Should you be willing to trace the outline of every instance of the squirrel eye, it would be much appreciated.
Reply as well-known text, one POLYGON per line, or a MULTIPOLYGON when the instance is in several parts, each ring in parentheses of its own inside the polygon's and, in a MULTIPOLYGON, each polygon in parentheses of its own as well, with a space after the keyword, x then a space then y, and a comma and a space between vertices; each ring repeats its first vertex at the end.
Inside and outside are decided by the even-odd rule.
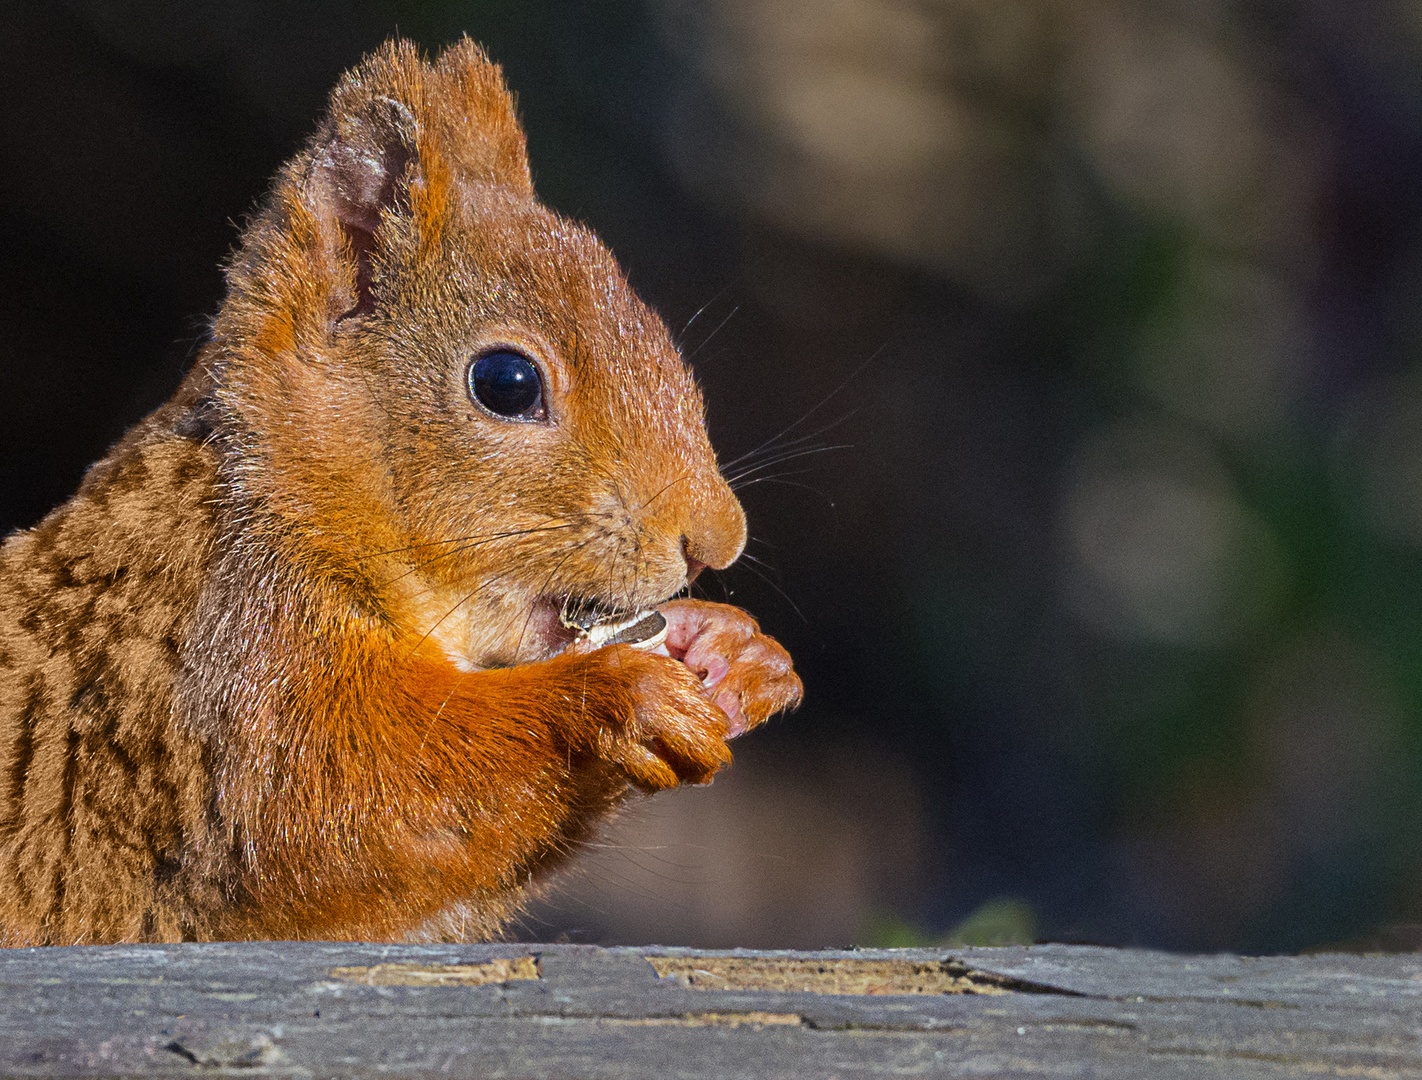
POLYGON ((541 421, 547 417, 540 374, 534 363, 526 356, 510 349, 495 349, 480 356, 470 367, 468 374, 469 391, 474 400, 492 415, 505 419, 523 421, 541 421))

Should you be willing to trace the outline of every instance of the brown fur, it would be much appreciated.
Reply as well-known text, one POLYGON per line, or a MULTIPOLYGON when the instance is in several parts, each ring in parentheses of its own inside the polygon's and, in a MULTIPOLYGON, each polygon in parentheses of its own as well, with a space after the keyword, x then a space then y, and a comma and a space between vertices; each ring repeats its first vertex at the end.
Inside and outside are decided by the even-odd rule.
POLYGON ((397 938, 423 932, 488 937, 518 905, 531 875, 563 857, 635 785, 647 791, 707 779, 730 758, 725 737, 798 700, 800 689, 784 651, 735 608, 668 599, 703 565, 725 566, 740 554, 745 521, 707 442, 699 393, 659 319, 640 303, 597 238, 534 200, 522 134, 498 69, 467 39, 428 64, 406 42, 387 45, 341 81, 315 138, 284 170, 234 258, 213 339, 179 393, 93 468, 74 499, 0 548, 0 932, 9 944, 258 937, 397 938), (541 363, 549 414, 546 423, 516 423, 487 416, 469 400, 464 373, 482 347, 513 344, 541 363), (671 622, 670 656, 568 643, 551 615, 567 595, 634 610, 660 604, 671 622))

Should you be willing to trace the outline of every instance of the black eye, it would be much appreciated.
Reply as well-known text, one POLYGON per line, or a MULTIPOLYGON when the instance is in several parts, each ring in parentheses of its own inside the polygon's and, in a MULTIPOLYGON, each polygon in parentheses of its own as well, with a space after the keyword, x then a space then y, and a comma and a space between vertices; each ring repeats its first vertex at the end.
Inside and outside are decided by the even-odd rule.
POLYGON ((543 399, 543 387, 538 369, 528 357, 509 349, 496 349, 481 356, 470 367, 468 377, 470 394, 482 407, 495 416, 512 420, 531 421, 544 419, 547 414, 543 399))

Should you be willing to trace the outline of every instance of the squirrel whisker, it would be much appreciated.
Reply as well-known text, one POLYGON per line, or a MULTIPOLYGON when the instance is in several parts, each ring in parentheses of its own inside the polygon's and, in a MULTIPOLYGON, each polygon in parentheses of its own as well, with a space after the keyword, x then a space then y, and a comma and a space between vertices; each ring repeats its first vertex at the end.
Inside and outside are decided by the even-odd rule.
POLYGON ((731 320, 736 315, 739 310, 739 306, 736 306, 686 357, 687 361, 692 361, 700 351, 706 347, 710 342, 731 320))
MULTIPOLYGON (((772 579, 767 573, 756 567, 753 563, 761 561, 752 559, 752 561, 739 563, 741 567, 762 580, 778 593, 785 601, 800 619, 808 625, 809 621, 799 607, 777 582, 772 579)), ((746 558, 745 553, 742 553, 742 559, 746 558)))
POLYGON ((431 547, 437 547, 449 544, 467 544, 471 542, 486 542, 523 535, 575 527, 577 522, 569 522, 556 525, 533 526, 528 528, 485 534, 473 534, 466 536, 419 543, 370 553, 357 557, 352 561, 361 561, 431 547))
POLYGON ((764 470, 802 458, 836 450, 852 448, 852 444, 839 444, 827 446, 808 448, 782 454, 743 470, 732 476, 726 478, 728 483, 734 488, 744 480, 764 470))
MULTIPOLYGON (((684 335, 706 310, 729 291, 730 285, 722 287, 717 293, 692 315, 682 327, 681 335, 684 335)), ((678 345, 680 348, 680 341, 678 345)))
MULTIPOLYGON (((887 343, 877 348, 840 383, 817 403, 776 435, 739 457, 724 464, 723 469, 735 465, 763 450, 774 445, 817 412, 846 388, 875 361, 887 346, 887 343)), ((854 412, 852 412, 829 425, 840 423, 854 412)))
POLYGON ((691 474, 684 474, 669 482, 639 506, 636 508, 639 513, 644 510, 663 495, 668 490, 677 484, 682 483, 691 479, 691 474))

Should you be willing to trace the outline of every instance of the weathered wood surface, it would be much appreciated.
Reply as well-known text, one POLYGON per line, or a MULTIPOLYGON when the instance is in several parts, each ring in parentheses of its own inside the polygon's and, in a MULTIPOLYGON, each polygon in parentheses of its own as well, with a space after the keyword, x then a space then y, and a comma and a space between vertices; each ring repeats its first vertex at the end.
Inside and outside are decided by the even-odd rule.
POLYGON ((381 946, 309 942, 20 950, 0 954, 0 1072, 7 1076, 178 1075, 666 1078, 935 1076, 1180 1078, 1309 1076, 1422 1077, 1422 957, 1198 958, 1084 947, 712 954, 673 949, 558 946, 381 946))

